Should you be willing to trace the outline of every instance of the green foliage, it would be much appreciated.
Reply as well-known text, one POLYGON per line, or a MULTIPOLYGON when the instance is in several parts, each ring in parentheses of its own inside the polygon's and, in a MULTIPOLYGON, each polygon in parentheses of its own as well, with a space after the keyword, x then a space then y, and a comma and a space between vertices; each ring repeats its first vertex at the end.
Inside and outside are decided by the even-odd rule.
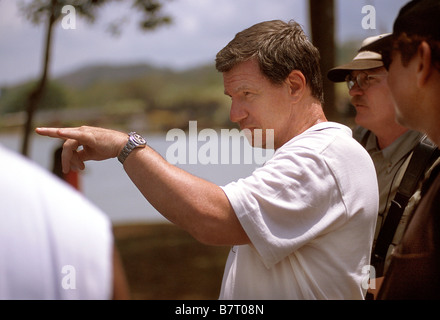
MULTIPOLYGON (((147 130, 162 131, 172 128, 187 128, 189 120, 199 120, 199 127, 226 127, 230 125, 229 116, 230 99, 223 94, 223 82, 222 75, 216 71, 214 65, 203 66, 183 71, 175 71, 165 68, 158 68, 146 64, 141 65, 113 66, 102 65, 85 67, 66 75, 59 77, 47 87, 47 93, 38 109, 43 110, 49 110, 57 108, 59 112, 38 117, 39 125, 49 125, 57 121, 69 125, 79 125, 86 124, 108 126, 118 126, 129 127, 133 121, 143 124, 147 130)), ((28 93, 34 84, 34 82, 7 88, 4 88, 0 97, 0 113, 9 113, 23 111, 28 93)))
POLYGON ((78 107, 103 106, 110 102, 122 101, 127 99, 144 101, 146 109, 155 109, 159 108, 172 109, 182 104, 182 101, 204 102, 216 100, 222 103, 226 101, 223 92, 222 75, 216 71, 213 65, 199 67, 184 71, 178 72, 167 69, 156 68, 146 65, 131 65, 127 66, 91 66, 57 79, 70 89, 70 97, 69 104, 78 107))
MULTIPOLYGON (((35 24, 39 24, 49 16, 52 12, 55 22, 62 17, 62 8, 66 5, 72 5, 78 14, 90 22, 95 22, 97 10, 104 5, 111 2, 125 2, 122 0, 38 0, 26 1, 22 0, 18 4, 20 10, 28 20, 35 24)), ((162 14, 163 0, 133 0, 132 7, 138 12, 142 14, 139 23, 139 27, 143 30, 152 30, 162 25, 168 24, 172 22, 171 17, 162 14)), ((110 24, 108 29, 114 34, 118 34, 121 32, 117 22, 110 24)))
MULTIPOLYGON (((31 82, 12 88, 4 88, 0 97, 0 113, 9 113, 25 111, 29 94, 35 86, 35 82, 31 82)), ((67 98, 67 91, 62 85, 54 81, 49 82, 38 107, 43 110, 50 110, 61 109, 67 106, 68 101, 67 98)))

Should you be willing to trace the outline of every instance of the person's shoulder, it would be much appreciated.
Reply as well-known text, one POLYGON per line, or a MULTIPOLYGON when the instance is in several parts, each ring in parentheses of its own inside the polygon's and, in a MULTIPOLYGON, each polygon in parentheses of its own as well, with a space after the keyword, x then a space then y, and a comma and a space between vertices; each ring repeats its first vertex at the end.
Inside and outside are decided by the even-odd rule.
POLYGON ((44 192, 44 186, 49 182, 52 191, 55 192, 59 190, 58 186, 62 185, 61 181, 46 169, 34 161, 16 152, 0 146, 0 174, 2 177, 2 183, 8 181, 14 185, 22 186, 24 188, 37 188, 44 192))
POLYGON ((0 185, 0 191, 5 195, 15 199, 26 195, 27 201, 17 204, 19 206, 29 206, 44 207, 45 213, 52 212, 63 211, 64 218, 70 214, 77 219, 81 216, 86 216, 83 218, 91 219, 92 215, 98 219, 107 220, 107 216, 96 206, 91 202, 82 194, 76 190, 46 169, 28 158, 4 147, 0 146, 0 175, 2 183, 0 185))
POLYGON ((1 145, 0 146, 0 163, 3 164, 9 164, 9 165, 5 167, 9 167, 12 165, 20 164, 24 164, 27 166, 31 163, 28 158, 25 157, 1 145))
POLYGON ((36 176, 45 175, 43 172, 44 170, 31 160, 20 154, 6 148, 0 145, 0 175, 2 179, 3 184, 5 184, 9 181, 14 184, 20 184, 25 185, 25 182, 31 179, 37 180, 36 176))
POLYGON ((321 122, 311 127, 305 131, 300 135, 291 140, 289 144, 294 145, 299 144, 320 153, 332 145, 339 143, 339 142, 346 145, 350 145, 350 141, 354 145, 356 145, 354 140, 352 138, 352 130, 347 126, 343 124, 335 122, 321 122))
POLYGON ((352 137, 352 133, 353 133, 352 129, 350 128, 346 125, 341 123, 329 121, 324 121, 326 122, 321 122, 312 126, 303 132, 302 136, 315 136, 313 135, 320 136, 326 135, 330 136, 337 135, 342 135, 352 137))
POLYGON ((373 133, 369 130, 363 127, 359 126, 355 126, 352 130, 353 134, 353 138, 360 143, 366 140, 367 135, 371 134, 373 133))

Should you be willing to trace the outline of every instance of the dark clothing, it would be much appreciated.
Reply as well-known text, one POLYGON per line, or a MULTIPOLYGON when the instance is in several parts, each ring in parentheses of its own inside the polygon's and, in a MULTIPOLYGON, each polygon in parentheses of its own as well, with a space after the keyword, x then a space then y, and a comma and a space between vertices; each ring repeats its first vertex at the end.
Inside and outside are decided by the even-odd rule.
POLYGON ((378 294, 378 299, 440 299, 440 164, 437 164, 423 185, 421 199, 408 224, 405 232, 400 243, 394 250, 389 268, 385 275, 384 281, 378 294))

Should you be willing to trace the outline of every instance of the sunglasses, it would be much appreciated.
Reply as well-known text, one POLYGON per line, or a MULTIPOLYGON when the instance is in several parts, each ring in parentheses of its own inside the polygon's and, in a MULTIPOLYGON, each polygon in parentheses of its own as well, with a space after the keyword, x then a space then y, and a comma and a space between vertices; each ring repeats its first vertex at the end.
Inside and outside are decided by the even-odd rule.
POLYGON ((384 74, 370 75, 365 72, 361 72, 354 77, 350 74, 347 75, 345 79, 348 89, 350 90, 357 84, 359 88, 363 90, 367 90, 370 86, 370 79, 373 79, 379 77, 385 76, 388 74, 384 74))

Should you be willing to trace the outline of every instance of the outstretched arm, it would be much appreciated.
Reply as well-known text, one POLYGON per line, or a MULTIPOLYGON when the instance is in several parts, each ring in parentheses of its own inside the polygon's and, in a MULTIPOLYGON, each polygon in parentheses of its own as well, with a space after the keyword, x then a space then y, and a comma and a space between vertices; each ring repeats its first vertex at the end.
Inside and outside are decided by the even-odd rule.
MULTIPOLYGON (((124 169, 147 200, 166 218, 190 233, 197 239, 204 243, 218 245, 229 245, 248 244, 249 240, 225 194, 219 186, 190 174, 170 164, 151 148, 147 146, 146 148, 136 149, 130 154, 124 163, 124 169)), ((63 171, 84 169, 84 162, 90 160, 102 160, 117 157, 127 142, 127 134, 112 130, 90 127, 81 127, 79 128, 37 128, 36 132, 42 135, 58 138, 65 139, 62 156, 63 171), (81 146, 82 150, 76 150, 81 146)))

